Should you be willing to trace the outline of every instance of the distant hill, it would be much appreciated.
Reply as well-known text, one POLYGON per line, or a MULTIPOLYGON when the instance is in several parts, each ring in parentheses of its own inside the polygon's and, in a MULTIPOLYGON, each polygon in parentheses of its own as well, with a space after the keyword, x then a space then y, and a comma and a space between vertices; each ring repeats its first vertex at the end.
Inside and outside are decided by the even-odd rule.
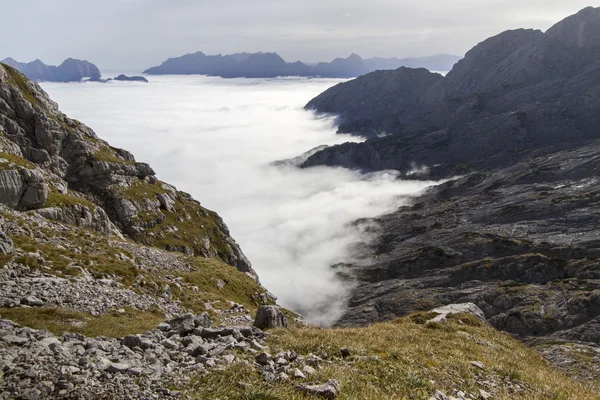
POLYGON ((81 60, 70 58, 66 59, 61 65, 57 66, 47 65, 38 59, 28 63, 19 62, 11 58, 6 58, 0 62, 10 66, 16 69, 25 75, 30 79, 35 81, 64 82, 78 82, 85 78, 94 81, 101 81, 101 74, 97 66, 85 60, 81 60))
POLYGON ((453 67, 462 57, 446 54, 438 54, 430 56, 405 58, 400 59, 396 58, 379 58, 377 57, 363 60, 370 72, 377 70, 394 70, 401 67, 418 68, 425 68, 431 71, 450 71, 453 67))
POLYGON ((400 59, 396 58, 377 58, 363 59, 358 54, 353 54, 346 58, 337 58, 331 62, 323 62, 313 65, 301 62, 288 63, 276 53, 239 53, 228 55, 206 55, 203 51, 178 57, 170 58, 160 65, 147 69, 144 73, 153 75, 170 74, 196 74, 216 76, 227 78, 267 78, 281 76, 293 76, 343 78, 357 77, 376 70, 396 69, 403 66, 414 67, 421 67, 437 71, 448 71, 461 57, 442 54, 432 56, 400 59))

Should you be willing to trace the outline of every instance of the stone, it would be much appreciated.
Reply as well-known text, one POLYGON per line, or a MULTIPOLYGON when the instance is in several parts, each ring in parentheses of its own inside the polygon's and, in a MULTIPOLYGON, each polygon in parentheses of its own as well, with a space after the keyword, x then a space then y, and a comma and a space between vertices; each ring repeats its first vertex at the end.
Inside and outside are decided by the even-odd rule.
POLYGON ((137 347, 141 348, 142 341, 140 337, 136 335, 128 335, 123 338, 123 345, 131 349, 137 347))
POLYGON ((267 329, 276 328, 287 327, 287 321, 285 317, 281 311, 278 306, 260 306, 257 311, 254 323, 254 326, 262 330, 267 329))
POLYGON ((322 397, 328 399, 333 399, 337 397, 340 393, 341 388, 337 380, 330 379, 326 383, 319 385, 298 385, 297 389, 305 393, 310 395, 322 397))
POLYGON ((222 357, 223 361, 227 364, 230 364, 234 362, 235 360, 235 356, 229 354, 222 357))
POLYGON ((474 316, 480 320, 485 324, 487 324, 487 321, 483 312, 478 306, 472 303, 464 303, 460 304, 452 304, 445 306, 436 308, 431 310, 430 312, 440 314, 429 321, 434 322, 445 322, 449 315, 466 313, 474 316))
POLYGON ((14 335, 6 335, 1 337, 0 336, 0 340, 1 340, 10 345, 11 345, 21 346, 26 344, 30 341, 26 338, 21 337, 14 335))
POLYGON ((449 399, 445 394, 438 390, 437 389, 433 396, 430 397, 429 400, 449 400, 449 399))
POLYGON ((28 296, 22 299, 21 300, 21 304, 34 307, 40 307, 44 305, 44 302, 38 298, 34 296, 28 296))
POLYGON ((130 365, 128 365, 124 363, 111 363, 107 366, 106 371, 110 373, 125 373, 130 369, 130 365))
POLYGON ((198 327, 209 328, 212 324, 212 320, 209 315, 209 314, 205 312, 195 317, 194 322, 196 327, 198 327))
POLYGON ((479 389, 479 395, 482 400, 489 400, 493 398, 493 396, 489 393, 482 389, 479 389))
POLYGON ((181 335, 189 334, 193 332, 196 327, 195 320, 196 322, 196 317, 192 314, 186 314, 175 318, 167 322, 170 327, 171 327, 171 331, 177 332, 181 335))
POLYGON ((302 371, 307 375, 312 375, 316 373, 316 371, 313 367, 306 365, 302 367, 302 371))
POLYGON ((255 358, 256 362, 263 365, 268 364, 272 357, 271 356, 271 355, 265 352, 260 352, 255 358))
POLYGON ((470 364, 474 366, 479 369, 484 370, 485 368, 484 364, 482 362, 478 361, 470 361, 470 364))
POLYGON ((295 368, 293 374, 294 378, 302 379, 306 379, 306 377, 304 373, 297 368, 295 368))

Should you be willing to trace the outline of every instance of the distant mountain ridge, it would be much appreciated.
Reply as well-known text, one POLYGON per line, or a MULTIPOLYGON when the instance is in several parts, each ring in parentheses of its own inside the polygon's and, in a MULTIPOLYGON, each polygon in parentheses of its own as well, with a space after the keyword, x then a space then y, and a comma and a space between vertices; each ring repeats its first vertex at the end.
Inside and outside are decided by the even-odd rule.
POLYGON ((16 69, 21 72, 33 81, 66 82, 78 82, 87 77, 92 81, 101 81, 101 74, 99 68, 95 65, 85 60, 69 58, 58 66, 47 65, 38 59, 28 63, 19 62, 9 57, 0 62, 16 69))
POLYGON ((148 69, 143 72, 150 75, 172 74, 195 74, 217 76, 228 78, 268 78, 280 76, 292 76, 338 78, 350 78, 360 76, 376 70, 387 69, 396 69, 403 66, 420 67, 436 71, 448 71, 462 57, 445 54, 441 54, 425 57, 406 58, 402 59, 394 58, 376 58, 364 59, 355 53, 346 58, 337 58, 330 62, 322 62, 312 65, 298 61, 293 63, 289 63, 276 53, 239 53, 228 55, 208 55, 200 51, 195 53, 168 59, 160 65, 148 69))

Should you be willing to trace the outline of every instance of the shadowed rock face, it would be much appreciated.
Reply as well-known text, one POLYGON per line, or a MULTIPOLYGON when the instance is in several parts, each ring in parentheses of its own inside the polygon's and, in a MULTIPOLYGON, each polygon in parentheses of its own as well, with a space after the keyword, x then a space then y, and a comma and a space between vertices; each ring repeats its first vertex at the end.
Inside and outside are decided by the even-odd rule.
POLYGON ((550 28, 546 33, 530 30, 509 31, 484 41, 468 53, 447 76, 432 83, 424 81, 432 76, 423 73, 418 85, 408 78, 417 70, 400 69, 394 74, 371 74, 333 88, 313 100, 307 107, 339 114, 346 120, 341 127, 356 127, 361 134, 373 134, 387 128, 394 134, 360 143, 329 147, 309 157, 303 166, 336 165, 367 170, 396 169, 407 173, 415 164, 430 166, 425 176, 452 180, 431 189, 413 205, 377 219, 379 238, 364 247, 363 258, 354 264, 337 266, 340 278, 356 280, 358 286, 349 300, 349 309, 339 322, 341 326, 360 325, 452 303, 474 303, 483 310, 488 321, 495 327, 525 337, 538 337, 600 343, 600 241, 598 173, 600 169, 600 8, 587 8, 550 28), (369 124, 358 125, 363 118, 370 118, 369 124), (398 106, 385 108, 395 101, 398 106))
MULTIPOLYGON (((407 71, 398 71, 397 78, 386 81, 387 77, 371 74, 330 89, 307 104, 307 108, 329 113, 332 108, 343 118, 342 131, 372 137, 383 131, 394 134, 396 143, 386 142, 385 146, 394 146, 400 152, 399 157, 412 157, 416 163, 429 156, 416 152, 401 154, 406 146, 425 146, 436 152, 447 144, 458 145, 476 140, 477 152, 468 155, 454 154, 446 159, 433 156, 435 163, 462 162, 488 158, 489 154, 482 154, 488 146, 488 140, 477 140, 491 129, 509 131, 515 129, 510 116, 518 112, 524 123, 525 146, 533 139, 549 144, 572 139, 572 131, 545 138, 545 127, 527 123, 544 113, 553 113, 556 123, 574 127, 580 136, 596 136, 594 104, 597 99, 599 74, 598 45, 595 39, 580 39, 581 35, 596 37, 600 32, 598 25, 600 11, 590 7, 556 25, 545 33, 532 30, 520 30, 504 32, 477 45, 442 79, 430 86, 423 77, 418 83, 407 83, 411 73, 407 71), (394 101, 406 98, 414 99, 410 109, 395 106, 394 101), (377 94, 383 87, 396 94, 378 99, 377 94), (588 114, 562 115, 560 111, 578 112, 580 108, 588 109, 588 114), (355 108, 355 98, 371 99, 359 108, 355 108), (334 106, 332 99, 338 99, 343 92, 346 102, 336 101, 334 106), (408 142, 399 141, 405 137, 411 138, 408 142), (415 97, 415 87, 420 92, 415 97)), ((362 162, 364 157, 356 150, 357 160, 348 160, 343 165, 354 168, 377 169, 381 167, 362 162)), ((331 155, 315 155, 306 165, 335 164, 336 157, 331 155)), ((379 154, 386 166, 397 161, 385 160, 389 154, 379 154)), ((325 153, 347 152, 345 147, 334 148, 325 153)), ((375 151, 379 144, 368 142, 365 146, 375 151)))
POLYGON ((1 62, 16 69, 33 81, 68 82, 78 82, 85 78, 94 81, 101 81, 101 74, 98 68, 93 64, 87 61, 70 58, 66 60, 59 66, 50 66, 45 64, 39 59, 29 63, 21 63, 11 58, 7 58, 1 62))
POLYGON ((138 242, 177 252, 206 257, 216 257, 257 279, 255 272, 235 241, 230 236, 227 227, 217 214, 204 208, 188 194, 178 191, 172 186, 157 180, 149 165, 139 162, 127 151, 113 147, 97 137, 90 128, 64 115, 39 86, 11 67, 0 64, 0 180, 0 202, 9 207, 21 210, 35 210, 45 218, 67 222, 107 234, 126 235, 138 242))

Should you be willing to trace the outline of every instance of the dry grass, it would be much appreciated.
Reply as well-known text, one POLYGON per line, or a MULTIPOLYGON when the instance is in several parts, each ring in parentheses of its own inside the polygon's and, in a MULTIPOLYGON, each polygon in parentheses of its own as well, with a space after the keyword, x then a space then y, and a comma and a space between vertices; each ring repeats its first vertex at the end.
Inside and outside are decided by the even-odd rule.
POLYGON ((92 337, 98 336, 115 337, 120 337, 130 334, 141 333, 156 327, 158 323, 164 320, 164 315, 156 310, 144 311, 133 309, 125 309, 123 313, 115 311, 98 316, 94 316, 85 313, 55 308, 19 308, 0 308, 0 318, 9 319, 21 325, 37 329, 45 329, 57 335, 67 332, 83 334, 92 337))
MULTIPOLYGON (((415 318, 404 318, 393 322, 376 324, 368 327, 347 329, 322 329, 312 327, 278 331, 270 339, 271 353, 290 349, 302 354, 313 353, 325 357, 332 364, 326 364, 308 379, 308 383, 322 383, 328 379, 337 379, 343 388, 339 399, 381 400, 386 399, 427 399, 438 389, 450 396, 457 389, 478 396, 480 388, 493 393, 493 398, 502 400, 515 399, 548 400, 575 399, 588 400, 600 398, 589 390, 552 368, 534 351, 507 335, 487 327, 477 326, 468 318, 442 325, 429 326, 414 322, 415 318), (337 358, 341 347, 348 347, 353 354, 377 357, 355 362, 347 362, 337 358), (528 388, 524 392, 515 393, 508 390, 514 383, 528 388), (486 369, 480 370, 469 363, 474 360, 483 362, 486 369), (495 382, 496 388, 481 383, 485 381, 495 382), (510 386, 504 379, 510 379, 510 386)), ((294 389, 296 382, 265 383, 250 366, 236 365, 219 374, 211 374, 197 379, 188 393, 195 399, 272 399, 291 400, 308 398, 294 389), (250 389, 236 382, 252 384, 250 389)))

